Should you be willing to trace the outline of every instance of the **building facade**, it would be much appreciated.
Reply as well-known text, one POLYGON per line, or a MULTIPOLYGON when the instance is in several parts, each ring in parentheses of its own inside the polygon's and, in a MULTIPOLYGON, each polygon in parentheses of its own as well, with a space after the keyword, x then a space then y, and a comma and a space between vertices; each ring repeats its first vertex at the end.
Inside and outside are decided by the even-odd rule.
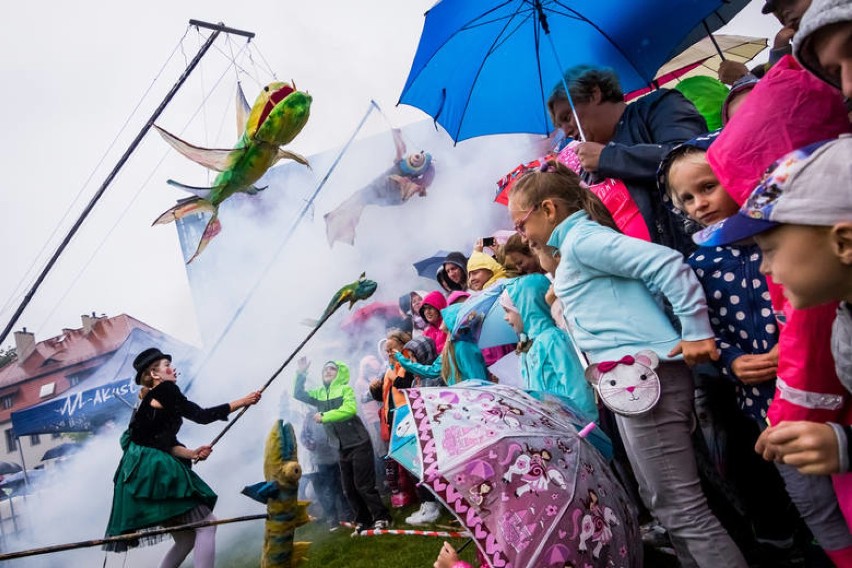
POLYGON ((33 334, 25 329, 15 332, 16 357, 0 369, 0 460, 21 464, 22 456, 28 470, 42 464, 42 458, 48 450, 68 441, 67 437, 60 433, 28 435, 19 438, 12 427, 11 412, 25 409, 60 396, 68 390, 84 382, 117 350, 121 347, 135 328, 159 334, 148 325, 125 314, 109 317, 92 314, 81 316, 82 327, 74 329, 63 329, 61 334, 38 342, 33 334))

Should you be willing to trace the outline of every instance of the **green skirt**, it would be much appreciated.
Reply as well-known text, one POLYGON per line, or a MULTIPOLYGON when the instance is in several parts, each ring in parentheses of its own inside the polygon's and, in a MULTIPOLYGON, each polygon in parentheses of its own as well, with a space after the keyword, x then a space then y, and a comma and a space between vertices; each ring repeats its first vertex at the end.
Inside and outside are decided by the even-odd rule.
MULTIPOLYGON (((111 513, 105 536, 115 536, 153 527, 174 525, 198 519, 213 510, 218 497, 207 484, 184 463, 170 454, 155 448, 138 445, 130 441, 129 432, 125 432, 121 438, 121 445, 124 452, 114 477, 114 492, 111 513)), ((109 547, 114 550, 125 547, 109 547)))

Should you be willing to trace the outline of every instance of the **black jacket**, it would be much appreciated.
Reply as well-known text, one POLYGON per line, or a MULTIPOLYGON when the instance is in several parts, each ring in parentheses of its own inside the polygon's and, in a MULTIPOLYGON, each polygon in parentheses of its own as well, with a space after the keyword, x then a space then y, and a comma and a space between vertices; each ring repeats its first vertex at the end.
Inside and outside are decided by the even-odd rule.
POLYGON ((230 407, 227 403, 209 408, 203 408, 186 398, 174 382, 166 381, 151 389, 145 396, 131 419, 129 427, 131 440, 137 444, 156 448, 169 453, 174 446, 183 446, 176 437, 184 418, 200 424, 207 424, 217 420, 226 420, 230 412, 230 407), (156 408, 151 405, 151 400, 157 400, 163 408, 156 408))
POLYGON ((589 183, 597 183, 606 178, 617 178, 624 182, 637 205, 647 225, 653 241, 678 250, 685 254, 694 250, 694 246, 684 230, 682 220, 675 216, 662 200, 662 194, 657 186, 657 171, 662 160, 675 146, 707 131, 705 120, 690 101, 677 91, 661 89, 628 104, 617 126, 613 137, 601 153, 597 173, 584 175, 584 179, 589 183))

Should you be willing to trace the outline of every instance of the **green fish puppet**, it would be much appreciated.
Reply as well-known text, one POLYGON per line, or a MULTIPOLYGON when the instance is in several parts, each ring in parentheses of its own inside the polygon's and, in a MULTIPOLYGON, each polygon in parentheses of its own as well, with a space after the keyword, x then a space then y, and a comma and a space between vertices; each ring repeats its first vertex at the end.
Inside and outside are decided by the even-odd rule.
POLYGON ((366 273, 362 273, 358 280, 344 286, 337 291, 332 298, 321 316, 318 320, 310 319, 302 320, 302 324, 312 327, 317 327, 326 321, 331 315, 348 302, 350 311, 357 301, 368 299, 374 294, 378 286, 376 282, 366 278, 366 273))
POLYGON ((308 166, 307 159, 280 147, 289 143, 301 132, 309 117, 312 98, 306 93, 296 90, 294 85, 282 82, 274 82, 266 86, 255 101, 254 106, 249 107, 241 88, 237 91, 237 129, 243 134, 233 149, 206 149, 195 146, 184 141, 161 128, 156 127, 166 142, 186 157, 210 169, 220 172, 211 187, 192 187, 168 179, 169 184, 193 193, 195 197, 182 200, 157 218, 153 224, 166 224, 198 211, 212 214, 195 252, 188 262, 192 262, 221 230, 221 225, 218 219, 218 206, 237 191, 253 195, 264 189, 254 185, 278 159, 290 159, 308 166))

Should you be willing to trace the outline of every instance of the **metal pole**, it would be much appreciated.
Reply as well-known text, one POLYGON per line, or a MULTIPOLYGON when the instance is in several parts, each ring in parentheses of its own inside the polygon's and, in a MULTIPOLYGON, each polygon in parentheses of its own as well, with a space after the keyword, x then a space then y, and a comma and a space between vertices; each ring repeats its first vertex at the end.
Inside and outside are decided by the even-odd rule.
POLYGON ((190 24, 214 30, 207 40, 179 78, 172 88, 134 139, 108 175, 43 269, 0 335, 0 345, 5 340, 47 275, 108 187, 158 118, 222 31, 250 37, 255 35, 248 32, 227 28, 222 24, 215 25, 190 19, 190 24))
POLYGON ((21 463, 25 481, 25 485, 29 488, 29 483, 24 455, 20 439, 17 435, 15 438, 18 446, 19 452, 21 459, 21 463))
POLYGON ((535 5, 541 27, 548 41, 555 60, 560 73, 560 79, 564 89, 582 143, 586 141, 586 137, 578 116, 576 110, 573 98, 570 93, 569 87, 565 79, 565 69, 563 68, 552 38, 546 16, 544 13, 540 0, 536 0, 535 5))
POLYGON ((150 529, 141 530, 133 533, 84 541, 32 549, 4 554, 0 554, 0 561, 52 553, 81 548, 92 547, 114 542, 134 540, 139 538, 210 526, 264 519, 268 518, 268 514, 259 514, 225 519, 207 520, 166 528, 150 529))
POLYGON ((722 61, 726 60, 725 56, 712 32, 707 23, 705 19, 702 22, 704 28, 707 32, 708 36, 716 49, 716 50, 722 61))

